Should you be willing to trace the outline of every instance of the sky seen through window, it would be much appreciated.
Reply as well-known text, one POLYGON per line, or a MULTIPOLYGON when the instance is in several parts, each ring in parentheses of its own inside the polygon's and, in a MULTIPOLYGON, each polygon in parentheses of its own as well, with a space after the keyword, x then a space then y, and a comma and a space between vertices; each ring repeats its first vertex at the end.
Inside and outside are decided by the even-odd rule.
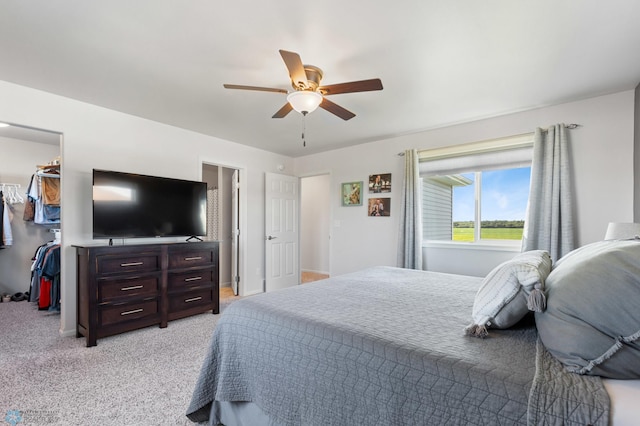
MULTIPOLYGON (((526 212, 530 182, 530 167, 487 171, 482 171, 481 206, 481 220, 524 220, 526 212)), ((461 174, 474 182, 469 186, 455 187, 453 197, 453 222, 464 221, 473 221, 475 216, 475 173, 466 173, 461 174)))

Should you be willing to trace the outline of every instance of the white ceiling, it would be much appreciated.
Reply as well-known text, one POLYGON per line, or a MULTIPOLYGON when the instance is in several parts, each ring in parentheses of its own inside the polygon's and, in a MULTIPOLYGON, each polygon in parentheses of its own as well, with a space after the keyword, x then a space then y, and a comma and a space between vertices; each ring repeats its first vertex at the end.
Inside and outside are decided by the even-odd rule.
POLYGON ((229 1, 113 0, 98 2, 82 0, 0 0, 0 79, 221 138, 294 157, 476 119, 570 101, 634 88, 640 81, 640 2, 627 0, 451 0, 396 0, 324 0, 319 2, 240 0, 229 1), (320 67, 324 72, 323 85, 380 77, 384 91, 334 95, 330 99, 357 115, 346 122, 321 109, 306 116, 307 148, 301 146, 302 116, 294 111, 281 120, 270 118, 287 101, 284 94, 223 89, 223 83, 263 86, 291 90, 287 70, 277 50, 298 51, 304 63, 320 67))

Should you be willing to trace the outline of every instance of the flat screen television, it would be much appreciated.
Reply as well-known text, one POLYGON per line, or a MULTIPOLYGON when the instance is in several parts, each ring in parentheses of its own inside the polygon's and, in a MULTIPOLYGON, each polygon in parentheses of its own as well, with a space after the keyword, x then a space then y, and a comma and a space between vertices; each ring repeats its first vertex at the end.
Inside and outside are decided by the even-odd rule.
POLYGON ((161 237, 194 237, 206 235, 207 212, 206 183, 201 182, 94 169, 93 174, 93 239, 161 237))

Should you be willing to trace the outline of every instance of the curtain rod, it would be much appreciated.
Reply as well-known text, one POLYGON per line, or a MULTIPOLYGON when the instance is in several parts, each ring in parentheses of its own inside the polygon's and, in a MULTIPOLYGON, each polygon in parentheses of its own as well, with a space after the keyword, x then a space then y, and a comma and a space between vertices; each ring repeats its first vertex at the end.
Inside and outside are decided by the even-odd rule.
MULTIPOLYGON (((566 124, 565 127, 567 129, 572 130, 582 126, 581 124, 573 123, 569 123, 571 124, 566 124)), ((535 132, 528 132, 530 133, 526 133, 518 135, 513 135, 512 137, 522 136, 525 135, 532 134, 535 132)), ((403 156, 406 154, 403 152, 399 152, 397 155, 402 157, 403 156)), ((542 130, 548 130, 548 126, 547 128, 543 128, 542 130)))

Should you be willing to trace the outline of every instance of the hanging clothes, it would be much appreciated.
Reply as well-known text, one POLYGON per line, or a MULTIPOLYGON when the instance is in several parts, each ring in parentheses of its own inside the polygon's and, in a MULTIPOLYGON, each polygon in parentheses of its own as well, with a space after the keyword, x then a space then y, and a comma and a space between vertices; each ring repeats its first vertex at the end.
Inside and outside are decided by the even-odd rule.
MULTIPOLYGON (((13 244, 13 240, 11 224, 12 213, 9 206, 5 205, 3 209, 3 228, 2 226, 3 242, 4 246, 9 246, 13 244)), ((4 205, 4 200, 3 203, 4 205)))
POLYGON ((5 247, 4 246, 4 196, 2 191, 0 191, 0 249, 5 247))
POLYGON ((13 210, 11 205, 17 203, 24 203, 24 199, 18 192, 19 184, 11 183, 0 183, 0 248, 4 248, 13 244, 13 236, 11 226, 11 222, 13 218, 13 210))
POLYGON ((33 221, 37 224, 55 224, 60 223, 60 210, 59 177, 55 177, 55 174, 47 172, 39 172, 33 175, 27 193, 29 200, 34 203, 33 221), (49 181, 53 181, 58 178, 58 183, 52 185, 49 181), (46 189, 47 195, 43 193, 43 182, 46 189), (48 201, 58 202, 56 204, 48 204, 48 201), (41 176, 45 174, 48 176, 41 176))
POLYGON ((60 181, 59 177, 47 177, 45 176, 41 178, 42 184, 42 195, 43 201, 45 205, 60 206, 60 181))
POLYGON ((58 241, 53 241, 38 247, 33 258, 30 289, 29 294, 29 302, 37 302, 39 310, 60 311, 60 245, 58 241))
POLYGON ((5 201, 5 197, 3 191, 0 191, 0 218, 1 216, 0 223, 0 247, 3 248, 9 246, 13 244, 13 237, 12 233, 11 224, 12 213, 9 206, 5 201))

